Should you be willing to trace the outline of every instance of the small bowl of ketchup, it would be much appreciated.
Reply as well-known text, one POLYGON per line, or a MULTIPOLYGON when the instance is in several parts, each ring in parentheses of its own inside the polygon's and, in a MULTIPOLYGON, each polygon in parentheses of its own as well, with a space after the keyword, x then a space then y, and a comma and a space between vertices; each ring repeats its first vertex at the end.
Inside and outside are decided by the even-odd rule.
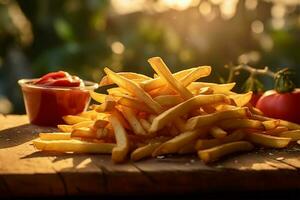
POLYGON ((72 76, 68 73, 63 71, 53 72, 47 74, 40 78, 36 79, 22 79, 18 81, 18 82, 21 87, 23 94, 24 101, 27 114, 31 123, 33 124, 45 126, 54 126, 58 124, 63 123, 62 117, 66 115, 75 115, 82 112, 86 110, 89 104, 90 100, 90 96, 89 91, 94 90, 98 88, 98 84, 96 83, 81 80, 76 76, 72 76))

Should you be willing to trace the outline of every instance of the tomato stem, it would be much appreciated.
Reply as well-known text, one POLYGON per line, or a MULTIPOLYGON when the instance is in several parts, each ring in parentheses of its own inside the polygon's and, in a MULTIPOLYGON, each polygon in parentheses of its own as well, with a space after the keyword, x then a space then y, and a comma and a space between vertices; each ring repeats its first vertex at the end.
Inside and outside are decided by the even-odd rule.
POLYGON ((274 78, 275 80, 275 90, 280 93, 286 93, 291 92, 295 89, 296 85, 294 83, 291 78, 294 74, 294 72, 288 68, 286 68, 281 70, 276 73, 274 78))

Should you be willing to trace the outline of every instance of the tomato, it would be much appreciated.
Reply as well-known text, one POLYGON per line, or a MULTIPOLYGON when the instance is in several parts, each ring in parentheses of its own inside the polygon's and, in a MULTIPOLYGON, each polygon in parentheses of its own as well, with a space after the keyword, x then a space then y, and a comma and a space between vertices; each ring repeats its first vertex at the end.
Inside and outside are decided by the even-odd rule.
POLYGON ((52 72, 45 75, 32 83, 36 85, 51 86, 55 86, 72 87, 77 87, 83 85, 83 81, 77 77, 76 76, 72 76, 68 73, 63 71, 60 71, 56 72, 52 72))
POLYGON ((257 102, 263 94, 262 92, 257 92, 259 93, 253 93, 252 97, 250 101, 251 104, 255 107, 257 103, 257 102))
POLYGON ((290 92, 284 93, 278 93, 277 91, 273 90, 268 91, 264 93, 264 94, 258 101, 256 105, 256 107, 262 111, 266 116, 281 119, 286 120, 300 124, 300 89, 294 89, 296 90, 290 92))

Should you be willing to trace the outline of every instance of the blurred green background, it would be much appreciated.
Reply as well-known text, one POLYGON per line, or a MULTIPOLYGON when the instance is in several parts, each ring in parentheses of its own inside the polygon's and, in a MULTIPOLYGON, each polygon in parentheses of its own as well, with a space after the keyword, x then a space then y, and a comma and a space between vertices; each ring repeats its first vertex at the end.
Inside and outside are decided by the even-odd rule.
MULTIPOLYGON (((0 113, 25 113, 21 92, 16 80, 23 78, 37 77, 50 71, 65 70, 82 78, 98 82, 103 75, 103 67, 108 66, 117 71, 133 71, 150 75, 154 74, 146 59, 153 56, 159 56, 163 58, 173 72, 186 68, 202 65, 213 65, 213 74, 205 80, 219 82, 227 78, 229 72, 223 66, 227 64, 247 63, 258 68, 268 66, 275 71, 287 66, 295 69, 298 76, 297 83, 299 87, 300 69, 300 0, 176 0, 55 0, 0 0, 0 113)), ((235 89, 239 91, 247 74, 240 74, 236 80, 239 84, 235 89)), ((272 79, 265 77, 261 78, 267 89, 272 88, 272 79)))

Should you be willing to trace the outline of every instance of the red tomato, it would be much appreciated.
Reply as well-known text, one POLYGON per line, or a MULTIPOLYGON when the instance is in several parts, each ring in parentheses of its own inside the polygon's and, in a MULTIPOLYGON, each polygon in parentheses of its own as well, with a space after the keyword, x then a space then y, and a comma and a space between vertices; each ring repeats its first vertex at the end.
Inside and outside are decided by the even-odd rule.
POLYGON ((300 89, 295 89, 294 91, 286 93, 279 93, 274 90, 272 90, 265 92, 263 96, 259 99, 256 105, 256 107, 262 111, 265 115, 271 117, 286 120, 300 124, 300 89))
POLYGON ((252 97, 250 101, 251 104, 255 107, 257 103, 257 102, 263 94, 262 92, 257 92, 259 93, 253 93, 252 97))

